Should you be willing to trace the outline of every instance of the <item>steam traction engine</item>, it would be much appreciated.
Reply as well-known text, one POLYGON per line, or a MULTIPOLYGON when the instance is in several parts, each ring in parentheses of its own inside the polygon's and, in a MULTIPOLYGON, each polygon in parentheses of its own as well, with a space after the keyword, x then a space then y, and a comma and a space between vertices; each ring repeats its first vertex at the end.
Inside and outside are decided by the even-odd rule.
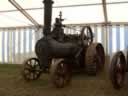
POLYGON ((68 84, 71 78, 72 73, 75 72, 85 72, 90 75, 95 75, 102 70, 105 62, 105 58, 104 49, 101 43, 93 43, 93 37, 92 28, 91 30, 90 26, 84 26, 81 30, 80 34, 72 34, 74 35, 64 33, 64 27, 66 27, 66 26, 62 24, 63 19, 62 18, 62 13, 60 12, 59 18, 57 18, 56 17, 55 22, 52 32, 51 30, 51 26, 52 6, 52 0, 44 0, 44 29, 43 31, 44 37, 37 41, 35 48, 35 52, 38 58, 31 58, 27 60, 24 62, 24 66, 23 75, 26 80, 34 80, 38 79, 41 73, 50 73, 51 81, 55 86, 59 88, 63 87, 68 84))

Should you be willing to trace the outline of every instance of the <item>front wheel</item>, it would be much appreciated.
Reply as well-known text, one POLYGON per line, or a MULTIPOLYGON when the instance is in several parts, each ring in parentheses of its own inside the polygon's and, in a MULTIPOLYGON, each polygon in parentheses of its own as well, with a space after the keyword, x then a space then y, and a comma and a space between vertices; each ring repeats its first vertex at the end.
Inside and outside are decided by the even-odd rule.
POLYGON ((64 59, 52 59, 52 63, 50 68, 51 80, 52 84, 57 88, 62 88, 67 85, 69 84, 71 78, 70 71, 68 66, 69 65, 65 63, 64 59))
POLYGON ((24 63, 24 67, 22 73, 23 76, 25 80, 30 81, 31 80, 35 80, 39 78, 41 74, 40 62, 39 61, 37 58, 29 58, 31 59, 27 59, 24 63))

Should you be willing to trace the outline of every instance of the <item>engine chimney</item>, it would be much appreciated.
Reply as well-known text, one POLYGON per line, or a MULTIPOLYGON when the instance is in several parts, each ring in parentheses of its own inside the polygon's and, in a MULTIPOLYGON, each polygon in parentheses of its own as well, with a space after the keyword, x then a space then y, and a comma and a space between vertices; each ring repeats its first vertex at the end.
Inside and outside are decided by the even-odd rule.
POLYGON ((53 1, 51 0, 45 0, 43 1, 44 5, 44 27, 43 31, 44 35, 46 35, 51 32, 51 26, 52 12, 52 7, 53 1))

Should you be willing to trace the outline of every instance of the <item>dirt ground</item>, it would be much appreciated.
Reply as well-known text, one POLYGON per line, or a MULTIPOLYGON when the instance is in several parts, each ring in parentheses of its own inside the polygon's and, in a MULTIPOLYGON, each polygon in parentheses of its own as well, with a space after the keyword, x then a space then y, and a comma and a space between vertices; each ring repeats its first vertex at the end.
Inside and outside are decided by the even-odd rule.
POLYGON ((78 75, 73 76, 72 81, 70 85, 66 87, 61 89, 57 89, 52 86, 49 80, 49 75, 47 74, 42 74, 40 78, 38 80, 30 82, 27 82, 22 78, 21 73, 22 66, 20 65, 16 65, 8 64, 10 65, 4 64, 0 64, 0 96, 128 96, 128 80, 127 78, 124 86, 121 90, 117 90, 113 89, 112 85, 109 79, 108 73, 106 72, 104 72, 95 77, 91 77, 84 74, 78 75))

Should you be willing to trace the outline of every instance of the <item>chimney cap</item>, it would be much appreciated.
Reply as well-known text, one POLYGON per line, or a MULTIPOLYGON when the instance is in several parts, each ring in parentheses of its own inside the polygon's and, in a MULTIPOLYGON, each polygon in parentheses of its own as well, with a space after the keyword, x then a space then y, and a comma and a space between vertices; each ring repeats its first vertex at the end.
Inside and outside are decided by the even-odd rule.
POLYGON ((43 3, 53 3, 51 4, 55 3, 51 0, 44 0, 43 3))

